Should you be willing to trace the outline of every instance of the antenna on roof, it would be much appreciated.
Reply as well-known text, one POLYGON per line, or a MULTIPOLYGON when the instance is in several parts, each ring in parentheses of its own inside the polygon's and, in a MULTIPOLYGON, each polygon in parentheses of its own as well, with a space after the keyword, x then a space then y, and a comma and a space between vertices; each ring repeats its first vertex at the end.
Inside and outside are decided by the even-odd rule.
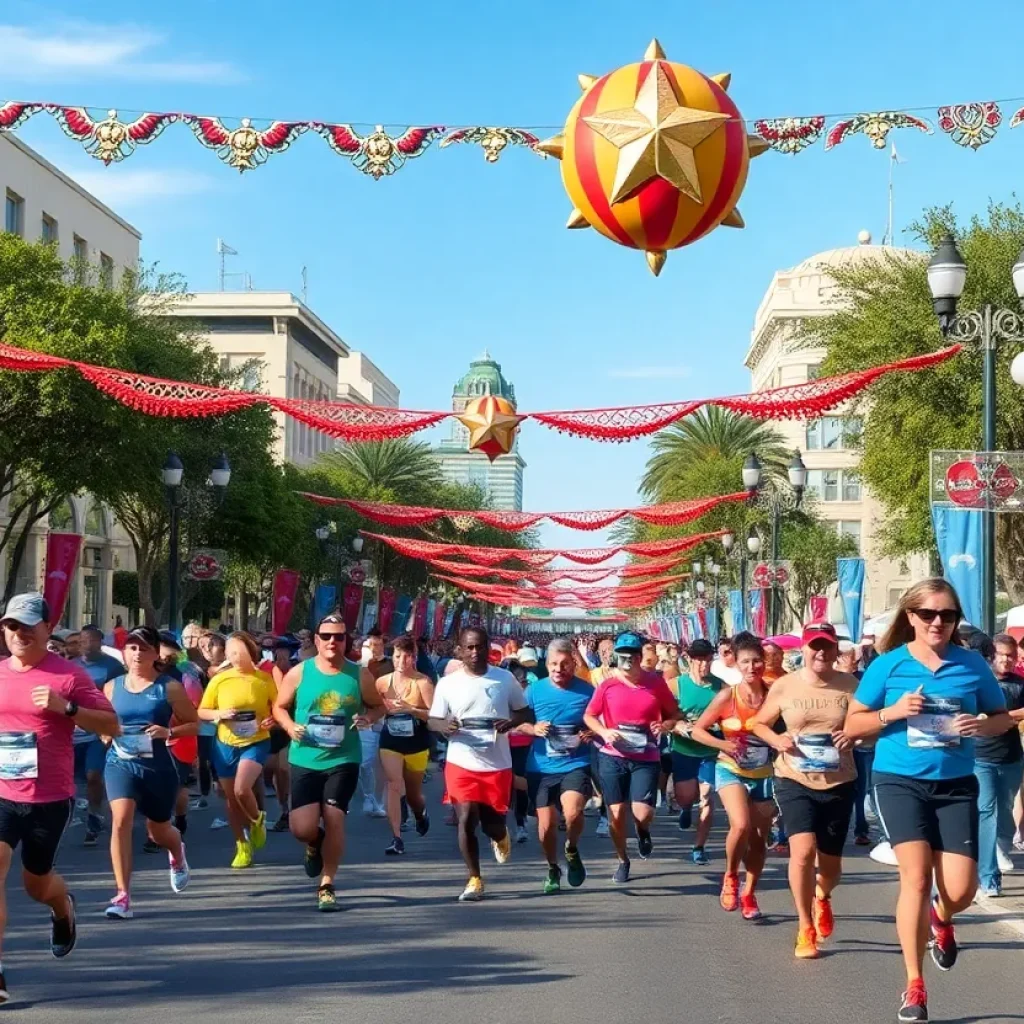
POLYGON ((219 238, 216 239, 216 251, 220 258, 219 283, 219 290, 224 291, 227 274, 226 269, 226 256, 237 256, 238 252, 219 238))
POLYGON ((307 266, 304 265, 301 271, 302 287, 301 291, 302 295, 302 301, 304 305, 308 305, 308 271, 307 266))

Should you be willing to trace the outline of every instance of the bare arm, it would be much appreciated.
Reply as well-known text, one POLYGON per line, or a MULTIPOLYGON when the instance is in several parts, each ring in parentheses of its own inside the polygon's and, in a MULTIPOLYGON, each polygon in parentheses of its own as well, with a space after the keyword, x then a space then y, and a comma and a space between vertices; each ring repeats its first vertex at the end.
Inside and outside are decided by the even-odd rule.
POLYGON ((731 754, 735 752, 736 746, 735 741, 724 739, 716 736, 708 730, 721 719, 721 712, 725 704, 731 697, 731 689, 723 689, 715 697, 691 728, 691 738, 695 741, 706 746, 731 754))
POLYGON ((386 714, 386 708, 378 691, 375 680, 367 668, 363 667, 360 670, 360 691, 366 711, 360 718, 364 719, 367 725, 372 725, 386 714))
POLYGON ((301 664, 290 669, 278 686, 277 693, 272 710, 272 714, 275 720, 289 735, 293 739, 299 739, 305 728, 294 723, 291 713, 295 699, 296 692, 302 676, 302 668, 301 664))
POLYGON ((199 722, 197 712, 182 683, 173 680, 167 687, 168 701, 171 705, 174 718, 178 719, 177 723, 165 730, 158 726, 150 726, 146 731, 154 737, 154 729, 167 734, 163 736, 155 736, 155 738, 174 739, 198 735, 199 722))
POLYGON ((781 714, 778 698, 774 686, 756 717, 752 726, 752 734, 769 746, 781 752, 790 752, 794 746, 793 738, 786 734, 780 735, 774 732, 773 727, 777 722, 781 714))

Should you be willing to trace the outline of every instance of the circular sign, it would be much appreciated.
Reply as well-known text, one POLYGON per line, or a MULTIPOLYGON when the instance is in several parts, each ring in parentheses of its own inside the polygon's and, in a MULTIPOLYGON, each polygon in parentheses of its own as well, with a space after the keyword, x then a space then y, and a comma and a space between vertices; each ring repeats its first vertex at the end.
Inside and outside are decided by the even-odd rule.
POLYGON ((775 573, 775 582, 781 586, 785 586, 789 581, 790 575, 788 570, 784 566, 780 566, 775 573))
POLYGON ((963 507, 978 508, 983 506, 985 486, 977 467, 973 462, 962 460, 949 465, 945 479, 947 495, 952 502, 963 507))
POLYGON ((769 566, 764 563, 760 563, 755 568, 752 575, 753 583, 758 587, 765 587, 769 585, 771 581, 771 574, 769 566))
POLYGON ((217 579, 221 571, 221 567, 217 559, 208 552, 197 552, 190 558, 187 568, 188 575, 193 579, 199 581, 205 581, 217 579))
POLYGON ((360 565, 355 565, 350 570, 349 575, 351 582, 357 584, 362 584, 366 579, 366 570, 360 565))

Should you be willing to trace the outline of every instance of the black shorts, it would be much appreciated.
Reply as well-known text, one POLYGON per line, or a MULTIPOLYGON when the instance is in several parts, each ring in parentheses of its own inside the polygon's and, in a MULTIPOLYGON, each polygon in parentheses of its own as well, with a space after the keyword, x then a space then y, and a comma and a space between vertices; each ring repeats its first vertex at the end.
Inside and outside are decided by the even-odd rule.
POLYGON ((510 748, 512 763, 512 767, 513 775, 524 779, 527 775, 526 767, 530 748, 529 744, 525 746, 515 746, 510 748))
POLYGON ((179 783, 181 787, 187 787, 192 776, 193 764, 182 761, 172 755, 173 760, 179 783))
POLYGON ((15 849, 22 843, 22 866, 30 875, 46 876, 53 868, 61 841, 74 809, 74 799, 43 803, 21 803, 0 798, 0 841, 15 849))
POLYGON ((673 763, 671 751, 663 750, 660 753, 660 758, 659 765, 661 774, 668 776, 672 774, 673 763))
POLYGON ((802 833, 815 834, 817 849, 822 853, 836 857, 841 856, 848 831, 855 800, 856 783, 852 780, 824 790, 812 789, 790 779, 776 776, 774 782, 774 796, 781 814, 786 833, 791 836, 802 833))
POLYGON ((656 806, 656 796, 658 788, 660 761, 640 761, 607 754, 602 751, 598 756, 599 773, 603 798, 609 806, 627 803, 643 803, 652 807, 656 806))
POLYGON ((589 767, 578 767, 564 773, 544 774, 531 772, 527 774, 528 793, 531 807, 545 807, 560 806, 560 796, 567 792, 578 793, 587 798, 592 792, 590 771, 589 767))
POLYGON ((341 765, 323 770, 310 769, 290 764, 291 789, 291 806, 293 810, 313 804, 335 807, 347 813, 350 802, 357 788, 360 764, 346 763, 341 765))
POLYGON ((270 751, 272 756, 288 748, 291 741, 287 732, 283 728, 273 727, 269 730, 271 745, 270 751))
POLYGON ((875 802, 883 827, 892 846, 911 841, 926 841, 933 850, 960 854, 978 860, 978 781, 974 775, 942 780, 926 780, 874 771, 872 779, 875 802))

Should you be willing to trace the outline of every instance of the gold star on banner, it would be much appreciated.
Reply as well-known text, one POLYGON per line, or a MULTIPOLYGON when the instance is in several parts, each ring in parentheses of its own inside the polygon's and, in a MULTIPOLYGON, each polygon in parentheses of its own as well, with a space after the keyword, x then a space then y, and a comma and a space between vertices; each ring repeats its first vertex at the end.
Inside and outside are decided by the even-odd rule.
POLYGON ((653 178, 660 177, 697 203, 702 202, 702 194, 693 151, 728 120, 727 114, 696 109, 683 106, 661 61, 656 61, 639 91, 633 107, 614 110, 585 117, 585 123, 620 150, 610 202, 614 204, 625 199, 653 178))
POLYGON ((469 431, 469 449, 484 452, 492 462, 499 455, 510 452, 514 442, 516 429, 522 417, 515 414, 502 411, 493 400, 482 399, 469 404, 464 412, 456 417, 469 431))

